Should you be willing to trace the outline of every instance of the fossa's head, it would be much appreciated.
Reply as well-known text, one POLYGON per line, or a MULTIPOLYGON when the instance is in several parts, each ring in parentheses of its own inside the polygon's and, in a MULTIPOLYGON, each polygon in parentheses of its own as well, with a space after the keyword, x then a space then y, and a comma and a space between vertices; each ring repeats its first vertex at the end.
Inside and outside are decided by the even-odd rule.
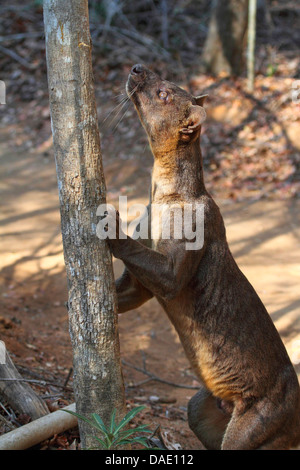
POLYGON ((183 89, 168 81, 162 79, 156 74, 140 64, 136 64, 132 69, 129 75, 126 87, 127 94, 133 102, 136 108, 142 123, 148 135, 152 148, 155 149, 159 148, 163 151, 175 150, 180 146, 185 146, 196 140, 200 133, 202 124, 206 118, 206 114, 203 107, 203 103, 207 95, 203 95, 198 97, 193 96, 183 89))

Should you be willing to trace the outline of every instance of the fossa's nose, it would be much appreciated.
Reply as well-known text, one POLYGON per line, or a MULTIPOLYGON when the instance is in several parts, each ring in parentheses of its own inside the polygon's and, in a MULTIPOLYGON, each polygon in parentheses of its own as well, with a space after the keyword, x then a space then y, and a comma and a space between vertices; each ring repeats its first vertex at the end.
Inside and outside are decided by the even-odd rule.
POLYGON ((144 68, 143 65, 139 64, 135 64, 132 68, 131 70, 131 74, 134 75, 139 75, 143 73, 144 72, 144 68))

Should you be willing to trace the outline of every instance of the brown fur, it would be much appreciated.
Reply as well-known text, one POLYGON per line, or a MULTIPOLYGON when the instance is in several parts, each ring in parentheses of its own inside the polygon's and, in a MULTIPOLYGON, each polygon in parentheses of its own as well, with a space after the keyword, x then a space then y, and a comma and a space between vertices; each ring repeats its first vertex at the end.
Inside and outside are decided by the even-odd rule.
MULTIPOLYGON (((204 246, 196 251, 185 250, 185 240, 158 238, 149 242, 128 238, 109 241, 113 254, 124 261, 126 268, 117 285, 119 311, 123 312, 137 307, 153 296, 157 298, 177 330, 186 354, 203 385, 199 392, 191 399, 188 409, 189 426, 208 449, 288 449, 300 442, 300 400, 298 380, 283 344, 264 306, 253 288, 236 264, 228 247, 223 220, 218 207, 206 190, 203 179, 202 160, 200 149, 200 129, 205 117, 203 97, 197 98, 171 83, 163 80, 142 65, 136 65, 129 76, 127 87, 128 94, 135 90, 131 97, 147 133, 154 156, 151 197, 149 212, 152 204, 181 205, 186 202, 204 204, 204 246)), ((149 222, 155 226, 160 222, 156 219, 149 222)))

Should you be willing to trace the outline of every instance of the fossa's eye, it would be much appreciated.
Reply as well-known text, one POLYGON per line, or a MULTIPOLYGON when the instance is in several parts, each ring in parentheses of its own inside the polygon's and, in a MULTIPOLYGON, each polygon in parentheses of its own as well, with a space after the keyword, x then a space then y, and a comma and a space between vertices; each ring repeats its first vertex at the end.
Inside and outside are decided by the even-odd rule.
POLYGON ((166 99, 168 96, 168 92, 163 90, 159 91, 158 95, 160 99, 165 100, 166 100, 166 99))

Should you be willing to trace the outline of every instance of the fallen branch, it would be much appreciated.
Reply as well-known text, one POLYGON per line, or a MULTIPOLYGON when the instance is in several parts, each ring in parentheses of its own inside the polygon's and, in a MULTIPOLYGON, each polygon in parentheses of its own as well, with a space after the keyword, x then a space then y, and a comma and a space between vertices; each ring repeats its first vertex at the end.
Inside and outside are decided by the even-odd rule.
POLYGON ((1 436, 0 437, 0 450, 24 450, 34 446, 47 439, 55 435, 77 426, 77 418, 69 413, 63 412, 61 411, 64 410, 75 411, 75 405, 74 403, 64 408, 56 411, 16 429, 13 430, 1 436))
POLYGON ((59 383, 45 380, 32 379, 20 378, 1 378, 0 376, 0 382, 22 382, 35 384, 45 386, 49 385, 56 386, 54 387, 65 389, 63 390, 73 391, 73 389, 64 385, 60 384, 59 383))
POLYGON ((126 361, 122 360, 122 364, 126 366, 130 367, 146 375, 151 379, 149 380, 154 380, 171 386, 179 388, 192 389, 197 389, 197 391, 200 387, 200 383, 199 386, 198 386, 178 384, 173 382, 162 379, 159 377, 150 372, 148 372, 145 368, 143 369, 131 364, 126 361))
POLYGON ((14 410, 22 414, 26 414, 30 416, 33 421, 49 413, 49 411, 46 405, 43 401, 26 382, 17 370, 7 350, 4 364, 0 364, 0 394, 10 405, 14 410))
POLYGON ((44 36, 44 31, 39 31, 41 32, 22 33, 8 35, 4 36, 0 36, 0 42, 20 41, 24 39, 28 39, 40 37, 44 36))

